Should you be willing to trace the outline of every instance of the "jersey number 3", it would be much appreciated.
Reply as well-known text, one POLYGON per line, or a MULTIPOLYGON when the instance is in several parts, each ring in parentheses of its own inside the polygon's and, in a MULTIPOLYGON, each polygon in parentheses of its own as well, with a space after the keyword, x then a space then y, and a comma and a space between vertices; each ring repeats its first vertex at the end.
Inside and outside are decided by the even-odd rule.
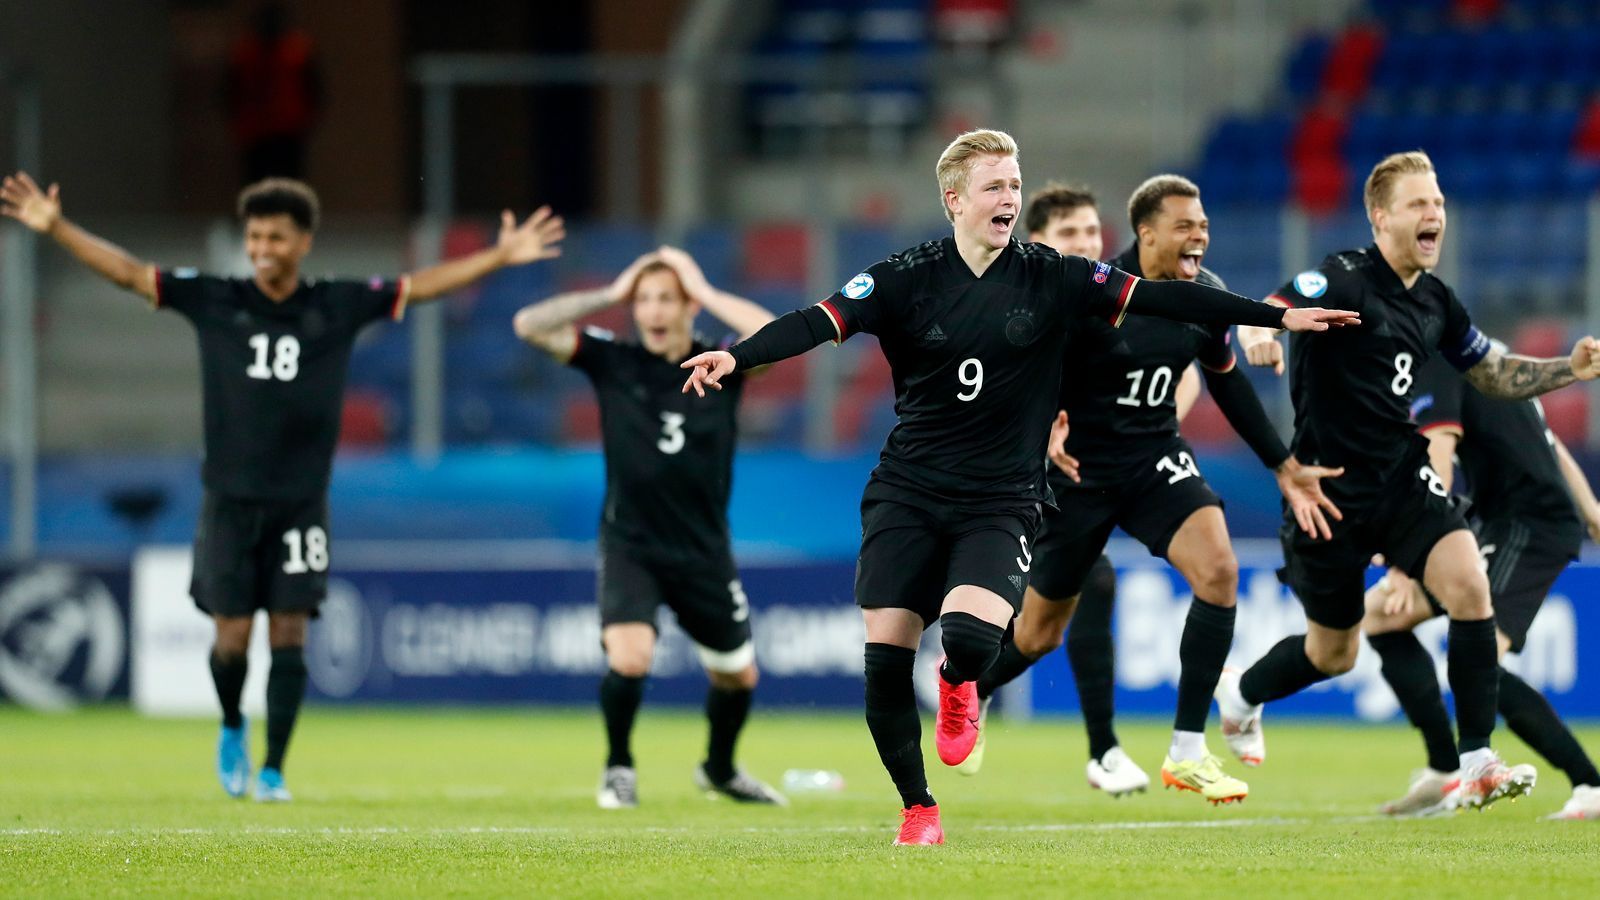
POLYGON ((291 381, 297 376, 301 349, 297 338, 292 335, 284 335, 278 339, 269 366, 268 359, 272 344, 270 336, 263 332, 249 337, 249 343, 255 354, 253 364, 247 368, 246 373, 251 379, 291 381))
POLYGON ((680 413, 670 412, 661 412, 660 417, 663 423, 661 436, 657 443, 658 449, 665 454, 671 455, 676 454, 682 450, 685 444, 686 438, 682 428, 686 420, 686 416, 680 413))

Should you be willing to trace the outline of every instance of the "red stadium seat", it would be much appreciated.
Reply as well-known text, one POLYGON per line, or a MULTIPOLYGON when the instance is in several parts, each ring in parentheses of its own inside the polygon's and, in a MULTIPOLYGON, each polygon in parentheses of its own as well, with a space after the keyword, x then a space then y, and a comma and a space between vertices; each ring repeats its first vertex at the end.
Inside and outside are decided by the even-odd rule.
POLYGON ((777 223, 750 227, 744 234, 742 272, 745 282, 753 286, 784 286, 803 287, 808 281, 810 254, 810 231, 803 223, 777 223))
POLYGON ((1350 177, 1347 165, 1336 157, 1318 157, 1298 162, 1292 173, 1292 196, 1306 211, 1314 213, 1332 213, 1345 204, 1349 189, 1350 177))
POLYGON ((1370 86, 1373 70, 1383 48, 1383 36, 1376 27, 1359 25, 1350 28, 1340 35, 1329 55, 1328 65, 1323 76, 1322 86, 1324 94, 1350 102, 1356 101, 1366 94, 1370 86))
POLYGON ((1238 440, 1231 426, 1209 393, 1203 391, 1188 415, 1181 424, 1180 432, 1191 444, 1215 447, 1233 444, 1238 440))
POLYGON ((353 389, 346 392, 344 404, 342 410, 339 445, 341 449, 364 448, 368 449, 382 447, 387 441, 389 429, 388 417, 382 394, 374 391, 353 389))
POLYGON ((1571 345, 1567 337, 1566 325, 1560 319, 1531 318, 1520 323, 1514 332, 1510 341, 1511 348, 1518 353, 1539 357, 1565 357, 1570 353, 1571 345))
POLYGON ((601 433, 599 406, 591 390, 585 389, 580 393, 569 396, 563 406, 561 435, 566 444, 590 444, 599 442, 601 433))
POLYGON ((1584 113, 1581 121, 1574 135, 1572 148, 1575 155, 1591 160, 1600 160, 1600 99, 1595 99, 1584 113))
POLYGON ((1552 432, 1570 447, 1582 447, 1587 440, 1589 410, 1586 385, 1573 385, 1543 396, 1541 400, 1545 412, 1547 423, 1552 432))

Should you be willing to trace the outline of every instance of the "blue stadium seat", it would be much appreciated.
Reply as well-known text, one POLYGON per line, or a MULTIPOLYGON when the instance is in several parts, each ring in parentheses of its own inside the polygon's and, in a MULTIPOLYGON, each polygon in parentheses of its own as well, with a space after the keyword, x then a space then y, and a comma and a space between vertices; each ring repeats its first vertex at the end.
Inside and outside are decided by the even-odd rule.
POLYGON ((1302 38, 1292 54, 1286 67, 1285 79, 1291 97, 1298 102, 1306 101, 1317 95, 1332 45, 1330 38, 1320 34, 1311 34, 1302 38))

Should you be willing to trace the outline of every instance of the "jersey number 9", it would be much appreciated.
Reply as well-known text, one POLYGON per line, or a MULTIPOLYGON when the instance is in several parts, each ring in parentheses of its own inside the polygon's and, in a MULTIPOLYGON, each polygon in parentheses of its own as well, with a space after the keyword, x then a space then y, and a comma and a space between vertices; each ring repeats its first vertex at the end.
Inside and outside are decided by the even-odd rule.
POLYGON ((983 367, 981 361, 976 358, 968 358, 961 363, 958 369, 958 379, 961 384, 971 388, 970 392, 964 391, 956 393, 957 399, 965 402, 975 399, 982 390, 983 380, 983 367))

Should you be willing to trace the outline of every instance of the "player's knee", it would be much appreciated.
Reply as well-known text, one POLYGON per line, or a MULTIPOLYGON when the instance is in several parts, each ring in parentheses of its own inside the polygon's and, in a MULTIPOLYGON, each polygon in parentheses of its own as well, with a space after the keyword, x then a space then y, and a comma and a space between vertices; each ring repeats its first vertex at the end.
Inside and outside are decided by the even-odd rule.
POLYGON ((1208 557, 1193 567, 1190 585, 1196 596, 1214 605, 1228 607, 1235 605, 1238 581, 1238 561, 1231 551, 1224 551, 1208 557))
POLYGON ((1330 677, 1345 674, 1354 668, 1360 643, 1355 640, 1352 632, 1352 639, 1347 641, 1327 644, 1307 643, 1306 650, 1307 657, 1318 671, 1330 677))
POLYGON ((214 653, 219 656, 229 658, 242 657, 247 654, 252 624, 252 619, 248 617, 218 617, 214 619, 216 627, 214 653))
POLYGON ((1429 583, 1429 587, 1452 618, 1470 620, 1488 618, 1492 613, 1492 604, 1487 576, 1477 566, 1453 569, 1429 583))
POLYGON ((735 672, 720 672, 708 670, 708 677, 711 684, 719 690, 754 690, 759 681, 759 672, 756 664, 753 663, 735 672))
POLYGON ((1018 650, 1030 659, 1040 659, 1063 645, 1066 622, 1049 620, 1030 622, 1018 618, 1013 639, 1018 650))
POLYGON ((653 658, 653 646, 648 643, 625 641, 608 641, 606 647, 606 655, 609 668, 618 674, 630 678, 642 678, 649 674, 653 658))
POLYGON ((306 644, 309 618, 306 614, 275 614, 269 616, 269 643, 272 648, 300 647, 306 644))

